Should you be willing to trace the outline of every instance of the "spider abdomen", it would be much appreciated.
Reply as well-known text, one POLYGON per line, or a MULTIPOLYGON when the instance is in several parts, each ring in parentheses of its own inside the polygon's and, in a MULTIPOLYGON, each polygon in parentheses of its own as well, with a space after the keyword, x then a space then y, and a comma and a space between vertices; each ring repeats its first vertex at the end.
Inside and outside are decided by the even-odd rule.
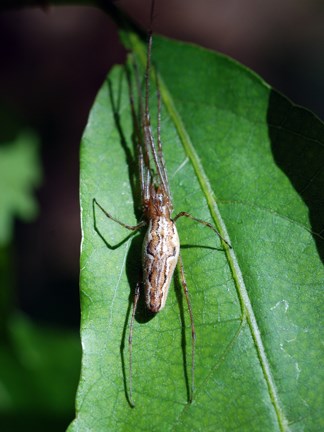
POLYGON ((158 312, 164 307, 167 297, 172 277, 178 260, 180 247, 179 238, 175 224, 171 219, 164 216, 159 216, 149 221, 148 227, 143 244, 143 279, 146 304, 148 309, 153 312, 158 312))

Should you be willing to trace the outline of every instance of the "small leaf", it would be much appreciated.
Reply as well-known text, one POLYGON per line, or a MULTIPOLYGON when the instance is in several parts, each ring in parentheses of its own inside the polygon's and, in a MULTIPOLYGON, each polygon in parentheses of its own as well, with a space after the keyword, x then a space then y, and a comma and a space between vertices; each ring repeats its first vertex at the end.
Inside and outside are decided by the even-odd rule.
MULTIPOLYGON (((133 131, 127 83, 124 68, 115 67, 102 87, 90 114, 81 149, 81 199, 83 235, 81 261, 82 344, 83 348, 82 372, 77 398, 77 415, 69 431, 172 431, 308 431, 324 429, 323 392, 319 391, 323 378, 323 369, 318 366, 324 354, 320 341, 323 316, 323 239, 319 234, 323 229, 323 124, 309 112, 293 105, 244 67, 221 55, 190 45, 154 37, 153 61, 158 71, 163 102, 161 127, 164 152, 176 212, 185 211, 214 224, 231 242, 233 249, 224 249, 218 238, 207 229, 187 220, 177 222, 197 334, 196 364, 195 368, 196 388, 193 404, 187 404, 190 370, 191 340, 190 323, 180 283, 172 287, 165 309, 150 320, 142 307, 135 323, 133 342, 133 384, 136 407, 132 410, 127 401, 129 382, 127 340, 132 296, 140 274, 141 237, 136 236, 119 243, 130 234, 91 205, 94 198, 116 218, 128 224, 135 224, 140 215, 138 198, 133 187, 132 140, 133 131)), ((129 41, 139 65, 145 64, 145 46, 131 33, 129 41)), ((156 118, 156 96, 151 85, 152 120, 156 118)))
POLYGON ((13 142, 1 144, 0 149, 0 245, 5 245, 9 243, 11 239, 13 226, 13 219, 17 216, 24 220, 28 221, 35 217, 37 213, 37 204, 33 195, 33 189, 40 184, 41 175, 40 166, 38 158, 38 137, 33 133, 25 131, 19 134, 13 142))

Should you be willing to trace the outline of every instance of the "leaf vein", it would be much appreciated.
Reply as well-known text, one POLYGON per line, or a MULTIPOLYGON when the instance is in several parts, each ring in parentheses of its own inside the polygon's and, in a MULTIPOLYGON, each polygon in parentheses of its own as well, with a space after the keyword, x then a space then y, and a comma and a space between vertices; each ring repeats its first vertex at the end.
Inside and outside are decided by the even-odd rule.
MULTIPOLYGON (((241 270, 237 259, 234 250, 225 247, 226 256, 233 275, 233 277, 241 305, 243 317, 245 316, 250 328, 251 334, 254 341, 260 362, 273 406, 275 410, 280 430, 284 431, 288 430, 288 422, 284 415, 276 386, 271 372, 270 365, 265 350, 258 325, 243 278, 241 270)), ((178 133, 185 151, 190 160, 207 201, 212 217, 216 226, 223 238, 230 242, 226 227, 223 221, 211 186, 193 146, 180 116, 175 107, 171 96, 161 77, 159 77, 160 86, 162 98, 178 133)))

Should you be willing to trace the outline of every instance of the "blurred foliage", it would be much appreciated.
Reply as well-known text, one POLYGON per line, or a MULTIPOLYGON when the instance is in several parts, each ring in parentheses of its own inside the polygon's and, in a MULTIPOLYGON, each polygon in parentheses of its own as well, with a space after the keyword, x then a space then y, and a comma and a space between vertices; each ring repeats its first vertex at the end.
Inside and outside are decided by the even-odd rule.
POLYGON ((38 212, 38 205, 34 195, 34 191, 35 187, 39 186, 41 179, 41 168, 38 151, 39 143, 38 137, 34 132, 28 131, 24 131, 19 133, 14 141, 6 143, 2 143, 0 147, 0 246, 6 245, 12 240, 13 232, 13 223, 16 216, 26 221, 33 220, 38 212))
POLYGON ((8 321, 6 336, 1 338, 0 347, 0 423, 2 431, 55 431, 64 430, 73 414, 75 391, 79 376, 80 347, 79 340, 74 332, 34 325, 27 317, 17 313, 13 313, 8 321))
MULTIPOLYGON (((15 258, 14 224, 16 217, 26 222, 35 220, 39 213, 35 190, 41 183, 41 165, 39 153, 39 138, 35 131, 23 128, 19 122, 2 109, 1 115, 3 126, 1 133, 0 156, 0 429, 5 432, 24 431, 53 431, 64 430, 72 418, 74 409, 74 398, 79 376, 81 352, 79 338, 74 332, 51 328, 36 324, 17 310, 15 302, 16 297, 15 290, 16 275, 15 258)), ((33 245, 31 244, 29 253, 33 253, 33 245)))

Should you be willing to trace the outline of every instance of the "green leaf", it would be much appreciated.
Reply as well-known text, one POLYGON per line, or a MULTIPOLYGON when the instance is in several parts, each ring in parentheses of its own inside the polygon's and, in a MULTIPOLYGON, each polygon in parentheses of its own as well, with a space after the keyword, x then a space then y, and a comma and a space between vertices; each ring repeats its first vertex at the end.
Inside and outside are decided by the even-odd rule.
MULTIPOLYGON (((195 378, 196 388, 193 404, 187 404, 190 382, 191 330, 186 304, 180 283, 172 284, 166 308, 151 320, 142 306, 135 322, 133 341, 133 388, 136 407, 132 409, 128 404, 129 368, 127 342, 132 296, 140 274, 141 237, 135 236, 121 243, 130 233, 92 206, 93 197, 115 217, 128 224, 135 224, 140 217, 138 196, 131 188, 134 170, 131 160, 133 131, 128 90, 124 69, 116 66, 102 87, 91 111, 81 148, 81 198, 83 235, 81 261, 82 342, 83 350, 82 372, 77 398, 77 414, 68 431, 234 431, 311 431, 324 429, 323 402, 323 369, 318 366, 324 354, 320 341, 323 316, 323 239, 319 234, 323 228, 323 124, 309 112, 292 104, 244 67, 221 55, 190 45, 154 37, 153 60, 159 72, 162 97, 162 140, 176 213, 183 210, 214 224, 231 242, 233 249, 224 249, 217 237, 206 228, 181 218, 177 223, 197 334, 195 378)), ((134 35, 130 35, 130 44, 139 64, 145 64, 145 47, 134 35)), ((151 87, 152 120, 156 118, 156 95, 151 87)))
POLYGON ((38 158, 38 137, 30 131, 24 131, 19 134, 13 142, 2 143, 0 147, 0 245, 6 245, 10 242, 12 235, 14 217, 17 216, 24 220, 28 221, 34 218, 37 213, 38 207, 33 194, 33 189, 40 184, 41 174, 40 166, 38 158))

